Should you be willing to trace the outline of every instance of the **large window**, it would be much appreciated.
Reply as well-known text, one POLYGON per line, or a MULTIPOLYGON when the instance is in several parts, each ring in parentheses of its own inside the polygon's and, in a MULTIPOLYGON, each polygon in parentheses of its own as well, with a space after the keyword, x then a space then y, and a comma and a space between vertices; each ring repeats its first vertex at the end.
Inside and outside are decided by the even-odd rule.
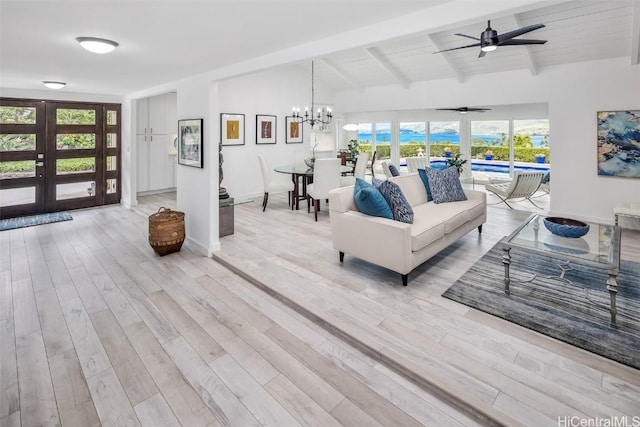
POLYGON ((401 163, 404 158, 408 157, 425 156, 426 154, 426 129, 425 122, 401 122, 399 125, 399 138, 401 163))
POLYGON ((471 121, 471 155, 472 159, 476 159, 509 161, 510 156, 509 149, 510 145, 509 124, 509 120, 492 120, 490 121, 471 121))
POLYGON ((376 159, 378 160, 389 159, 391 156, 391 123, 387 122, 381 123, 375 123, 375 151, 377 152, 376 159))
POLYGON ((460 121, 434 121, 429 123, 429 134, 430 156, 435 157, 446 157, 452 155, 448 153, 452 153, 459 152, 460 146, 460 121))
POLYGON ((549 122, 546 118, 539 120, 513 120, 514 136, 514 161, 521 162, 550 163, 549 140, 549 122))

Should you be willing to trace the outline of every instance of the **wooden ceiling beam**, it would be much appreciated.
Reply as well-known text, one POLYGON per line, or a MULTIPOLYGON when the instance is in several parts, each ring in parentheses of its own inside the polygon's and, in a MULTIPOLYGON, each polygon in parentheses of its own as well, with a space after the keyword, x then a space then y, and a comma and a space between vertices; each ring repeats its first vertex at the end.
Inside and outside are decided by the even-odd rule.
MULTIPOLYGON (((525 45, 523 46, 518 46, 518 48, 524 48, 522 49, 525 54, 527 65, 531 75, 537 75, 538 71, 538 68, 534 58, 532 50, 530 46, 525 45)), ((512 15, 512 20, 514 26, 515 24, 515 29, 521 28, 523 26, 517 14, 512 15)))
POLYGON ((404 88, 409 88, 410 82, 396 67, 391 64, 387 58, 374 47, 366 48, 366 50, 369 54, 382 68, 388 72, 398 80, 404 88))
MULTIPOLYGON (((465 80, 465 77, 456 64, 452 60, 448 52, 444 52, 442 53, 437 53, 442 57, 449 67, 458 81, 462 84, 465 80)), ((428 36, 431 42, 437 50, 435 51, 439 51, 444 49, 437 39, 433 34, 429 34, 428 36)))

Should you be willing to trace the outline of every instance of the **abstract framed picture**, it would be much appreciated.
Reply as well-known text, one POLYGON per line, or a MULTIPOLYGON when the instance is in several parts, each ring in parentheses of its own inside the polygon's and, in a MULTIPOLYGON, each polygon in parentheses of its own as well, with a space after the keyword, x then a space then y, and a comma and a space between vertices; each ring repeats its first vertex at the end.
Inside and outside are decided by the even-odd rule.
POLYGON ((187 120, 178 120, 178 145, 177 149, 178 155, 178 164, 195 167, 203 168, 203 119, 191 119, 187 120))
POLYGON ((597 113, 597 135, 598 175, 631 178, 640 178, 640 110, 627 110, 623 111, 602 111, 597 113))
POLYGON ((303 129, 302 124, 299 119, 297 119, 292 116, 285 116, 285 143, 290 144, 303 142, 303 129))
POLYGON ((277 117, 274 115, 256 115, 256 144, 276 144, 277 126, 277 117))
POLYGON ((245 145, 245 131, 244 114, 228 113, 220 113, 221 123, 220 127, 221 131, 221 144, 224 146, 245 145))

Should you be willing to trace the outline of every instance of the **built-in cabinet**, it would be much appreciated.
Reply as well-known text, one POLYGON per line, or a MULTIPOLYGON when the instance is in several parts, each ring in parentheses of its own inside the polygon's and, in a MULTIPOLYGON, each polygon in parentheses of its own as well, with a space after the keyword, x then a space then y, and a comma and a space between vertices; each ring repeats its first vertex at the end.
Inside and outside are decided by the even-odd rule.
POLYGON ((174 143, 177 133, 177 101, 175 92, 137 100, 137 124, 136 129, 137 153, 137 192, 155 191, 169 189, 176 187, 176 175, 177 153, 174 143))

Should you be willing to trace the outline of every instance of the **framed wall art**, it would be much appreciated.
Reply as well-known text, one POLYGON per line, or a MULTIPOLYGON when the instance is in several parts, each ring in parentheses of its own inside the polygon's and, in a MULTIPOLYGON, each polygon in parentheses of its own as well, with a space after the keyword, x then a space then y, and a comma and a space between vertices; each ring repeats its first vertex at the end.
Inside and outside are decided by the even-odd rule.
POLYGON ((303 143, 303 128, 302 124, 299 119, 297 119, 292 116, 285 116, 285 143, 289 144, 296 143, 303 143))
POLYGON ((226 113, 220 113, 221 121, 221 142, 223 146, 245 145, 245 131, 244 114, 226 113))
POLYGON ((277 117, 274 115, 256 115, 256 144, 276 144, 277 126, 277 117))
POLYGON ((632 178, 640 178, 640 110, 627 110, 623 111, 602 111, 597 113, 597 137, 598 175, 632 178))
POLYGON ((203 168, 203 119, 191 119, 187 120, 178 120, 178 164, 195 167, 203 168))

